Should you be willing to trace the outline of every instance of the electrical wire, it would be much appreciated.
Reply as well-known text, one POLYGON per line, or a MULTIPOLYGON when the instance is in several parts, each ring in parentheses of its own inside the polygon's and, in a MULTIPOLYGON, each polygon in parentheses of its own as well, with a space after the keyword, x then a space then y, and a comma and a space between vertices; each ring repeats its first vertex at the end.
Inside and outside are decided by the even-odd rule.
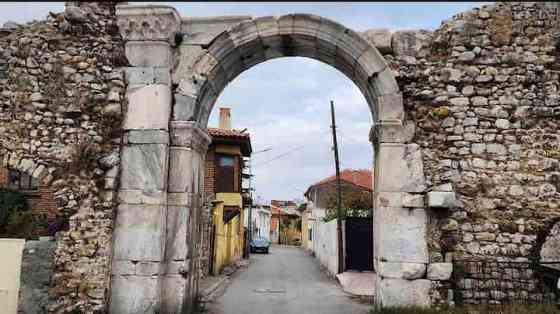
MULTIPOLYGON (((287 156, 292 153, 300 150, 309 145, 307 143, 293 148, 286 152, 276 156, 272 158, 262 162, 258 163, 252 166, 255 167, 265 165, 271 162, 287 156)), ((330 132, 330 130, 327 130, 320 133, 321 135, 325 133, 330 132)))

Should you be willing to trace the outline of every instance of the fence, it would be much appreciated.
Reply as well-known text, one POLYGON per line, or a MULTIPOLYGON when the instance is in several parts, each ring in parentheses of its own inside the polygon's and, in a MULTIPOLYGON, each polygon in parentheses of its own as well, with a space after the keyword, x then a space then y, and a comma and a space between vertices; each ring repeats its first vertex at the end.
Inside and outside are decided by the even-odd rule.
POLYGON ((472 304, 491 305, 532 304, 556 304, 560 301, 557 283, 560 276, 560 262, 539 263, 535 261, 523 262, 477 261, 468 261, 462 260, 454 262, 454 268, 452 284, 453 296, 456 305, 467 305, 472 304))

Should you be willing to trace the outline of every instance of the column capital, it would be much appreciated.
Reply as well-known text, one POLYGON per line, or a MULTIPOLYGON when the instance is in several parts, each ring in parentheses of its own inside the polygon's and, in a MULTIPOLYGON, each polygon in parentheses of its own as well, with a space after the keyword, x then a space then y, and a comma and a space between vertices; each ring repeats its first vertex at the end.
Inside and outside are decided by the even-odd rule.
POLYGON ((180 29, 181 23, 181 19, 175 8, 169 6, 157 5, 117 5, 116 9, 117 23, 122 37, 127 41, 165 41, 174 44, 175 35, 180 29))
POLYGON ((177 146, 188 147, 205 154, 211 141, 211 136, 194 121, 171 121, 171 133, 170 137, 172 146, 177 146))

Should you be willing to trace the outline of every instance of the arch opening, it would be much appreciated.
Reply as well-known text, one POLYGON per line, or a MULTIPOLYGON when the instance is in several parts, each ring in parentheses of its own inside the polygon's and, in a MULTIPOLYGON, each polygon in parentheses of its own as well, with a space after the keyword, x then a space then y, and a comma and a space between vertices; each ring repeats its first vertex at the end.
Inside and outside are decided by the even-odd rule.
MULTIPOLYGON (((228 84, 241 73, 255 65, 271 59, 294 56, 306 57, 320 61, 336 68, 358 86, 368 103, 374 121, 380 120, 377 97, 399 94, 399 89, 382 55, 357 33, 335 22, 318 16, 306 14, 291 14, 278 17, 269 16, 241 22, 236 26, 219 34, 196 59, 192 66, 192 76, 180 79, 178 91, 196 96, 196 112, 193 118, 202 126, 206 126, 211 111, 218 96, 228 84)), ((402 120, 401 115, 391 120, 402 120)))

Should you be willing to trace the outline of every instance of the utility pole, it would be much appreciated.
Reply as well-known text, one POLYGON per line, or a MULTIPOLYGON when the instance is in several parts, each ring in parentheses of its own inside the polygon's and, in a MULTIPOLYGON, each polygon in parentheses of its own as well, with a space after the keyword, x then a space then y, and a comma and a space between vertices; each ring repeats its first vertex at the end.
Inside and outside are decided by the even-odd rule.
POLYGON ((252 166, 250 160, 249 163, 249 196, 251 201, 250 201, 248 213, 248 228, 246 245, 247 259, 249 259, 250 255, 250 243, 252 240, 252 208, 253 204, 252 195, 252 166))
POLYGON ((341 185, 340 174, 339 161, 337 140, 336 131, 335 117, 334 106, 334 102, 331 100, 330 104, 331 106, 332 131, 333 141, 333 146, 335 160, 336 178, 337 200, 337 229, 338 251, 338 273, 343 273, 343 251, 342 222, 341 218, 342 214, 341 205, 341 185))

